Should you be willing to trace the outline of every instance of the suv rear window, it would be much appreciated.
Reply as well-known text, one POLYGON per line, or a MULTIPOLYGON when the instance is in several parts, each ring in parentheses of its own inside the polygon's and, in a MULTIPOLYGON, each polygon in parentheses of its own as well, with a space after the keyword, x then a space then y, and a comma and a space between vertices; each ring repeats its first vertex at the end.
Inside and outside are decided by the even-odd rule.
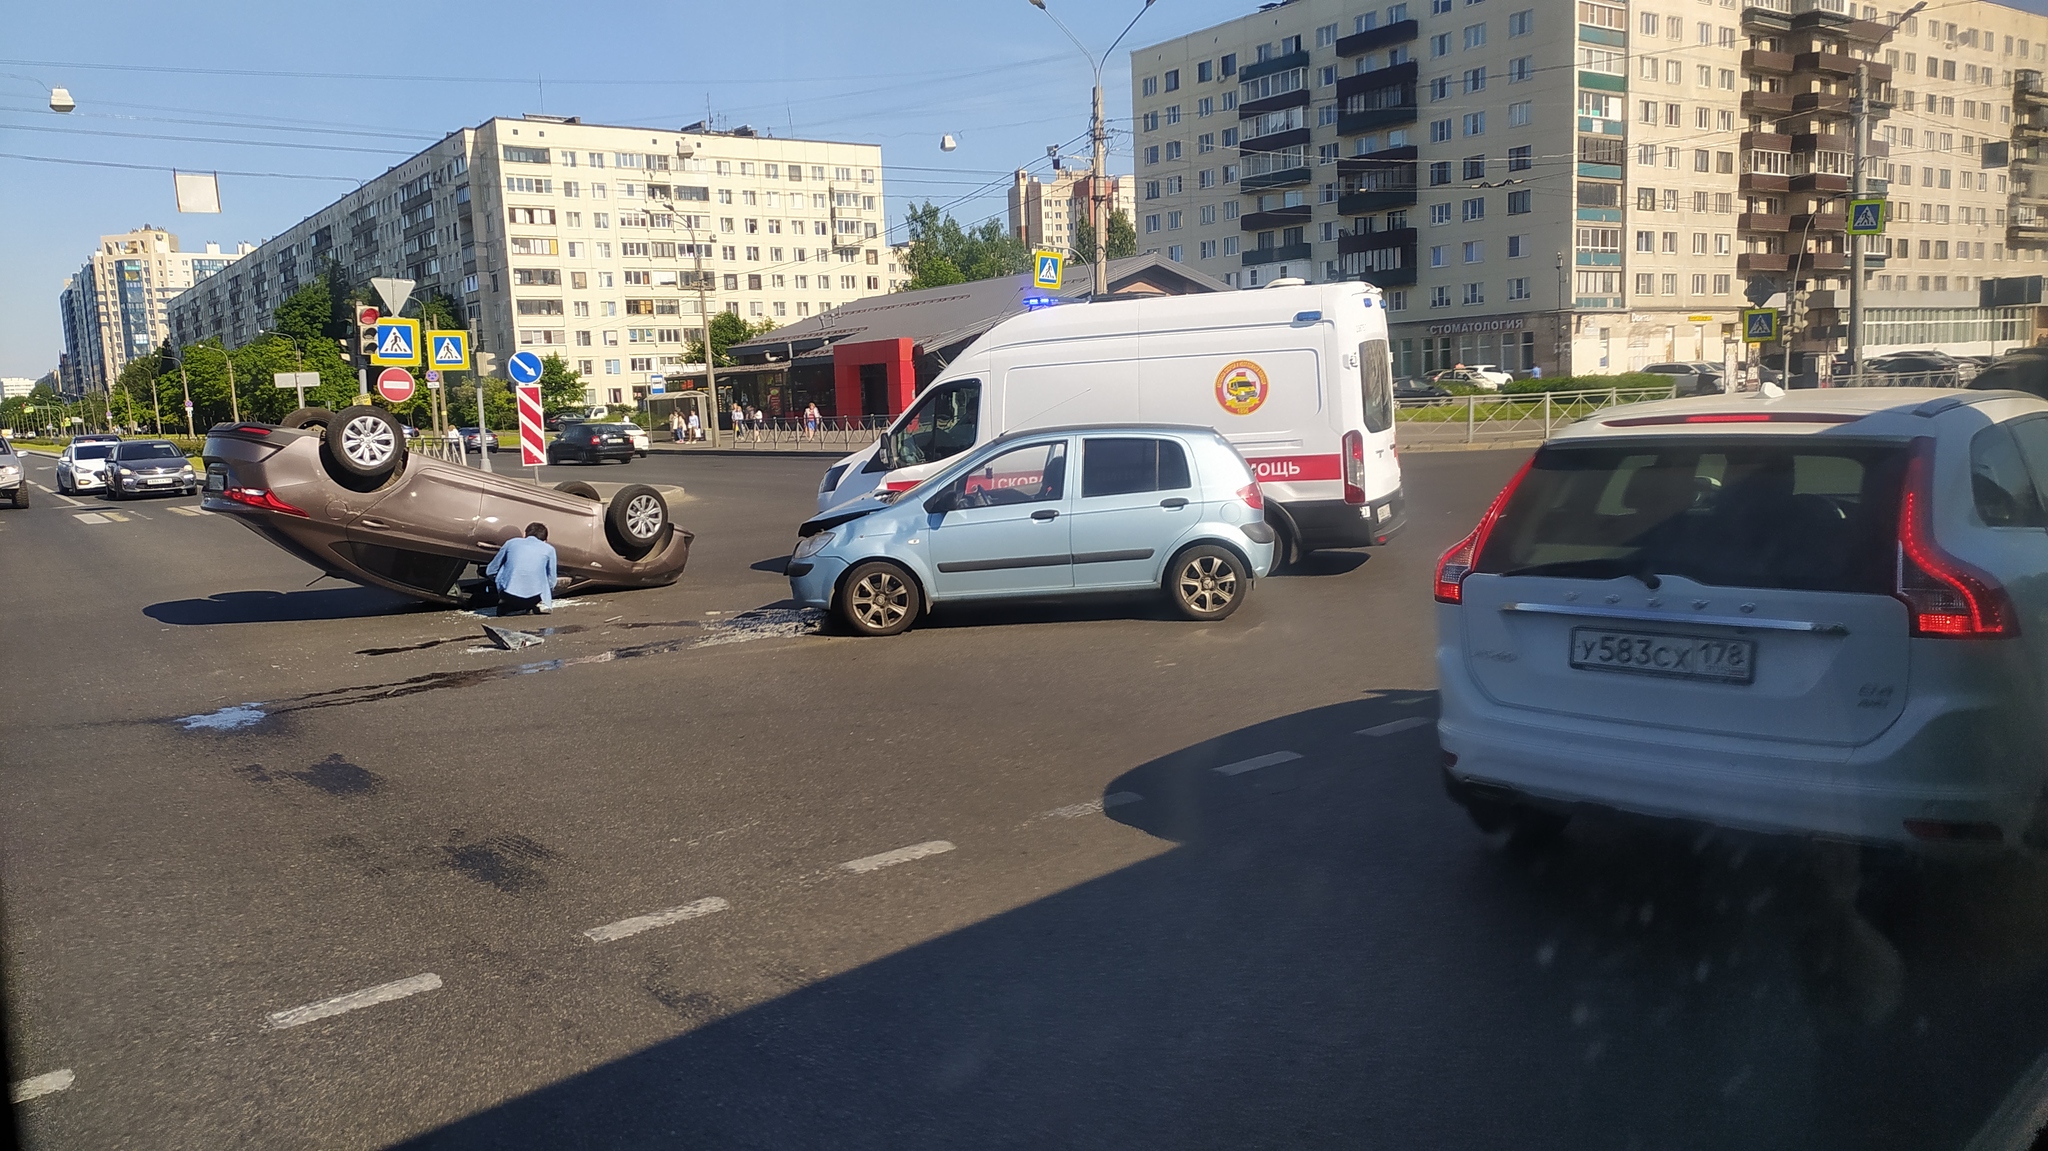
POLYGON ((1904 444, 1798 443, 1689 438, 1652 444, 1550 447, 1540 451, 1495 526, 1475 570, 1493 573, 1603 579, 1634 575, 1680 576, 1717 586, 1886 594, 1893 588, 1899 492, 1908 448, 1904 444))

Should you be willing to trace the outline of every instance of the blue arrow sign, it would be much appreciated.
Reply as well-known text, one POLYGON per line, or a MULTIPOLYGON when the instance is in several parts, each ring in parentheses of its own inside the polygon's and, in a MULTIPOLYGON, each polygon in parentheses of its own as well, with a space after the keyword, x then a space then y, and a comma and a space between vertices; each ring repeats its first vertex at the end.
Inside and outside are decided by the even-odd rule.
POLYGON ((532 352, 521 351, 513 355, 507 360, 506 367, 508 373, 514 382, 522 384, 533 384, 540 380, 542 372, 542 360, 532 352))

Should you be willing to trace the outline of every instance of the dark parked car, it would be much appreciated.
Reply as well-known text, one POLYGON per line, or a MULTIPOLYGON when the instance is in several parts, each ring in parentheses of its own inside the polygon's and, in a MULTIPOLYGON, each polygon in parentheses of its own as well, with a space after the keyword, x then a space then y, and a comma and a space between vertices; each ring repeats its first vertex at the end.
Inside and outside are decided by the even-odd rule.
POLYGON ((637 450, 628 432, 622 425, 606 423, 575 423, 564 425, 557 439, 548 444, 546 451, 547 461, 551 466, 573 461, 600 465, 610 458, 625 462, 634 458, 637 450))
POLYGON ((1392 390, 1394 398, 1400 400, 1439 399, 1451 397, 1452 393, 1440 385, 1412 377, 1401 377, 1394 380, 1392 390))
POLYGON ((1722 365, 1706 362, 1671 362, 1650 365, 1642 370, 1648 373, 1674 377, 1677 395, 1684 396, 1715 395, 1726 391, 1722 365))
POLYGON ((217 424, 205 442, 205 509, 232 515, 264 538, 332 576, 436 602, 461 603, 458 581, 469 565, 486 561, 530 522, 545 523, 558 556, 557 571, 570 592, 588 586, 665 586, 680 578, 693 534, 673 526, 662 494, 644 485, 628 484, 605 502, 590 485, 572 481, 549 490, 517 476, 496 475, 407 452, 399 422, 383 409, 360 405, 337 413, 301 408, 283 426, 249 423, 217 424))
POLYGON ((107 497, 114 500, 153 494, 194 494, 198 489, 199 479, 184 452, 167 440, 132 440, 118 443, 107 460, 104 473, 107 497))

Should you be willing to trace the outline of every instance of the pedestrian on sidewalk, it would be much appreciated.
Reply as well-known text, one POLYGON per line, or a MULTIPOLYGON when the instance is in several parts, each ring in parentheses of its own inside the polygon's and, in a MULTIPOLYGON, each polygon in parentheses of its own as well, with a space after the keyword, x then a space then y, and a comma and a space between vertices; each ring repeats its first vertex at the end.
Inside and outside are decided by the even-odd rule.
POLYGON ((750 420, 756 442, 761 442, 765 438, 764 434, 766 427, 764 415, 757 405, 750 409, 750 420))
POLYGON ((819 423, 821 414, 815 402, 807 403, 803 416, 806 440, 815 440, 817 436, 819 423))
POLYGON ((744 440, 747 432, 746 423, 746 411, 736 399, 731 406, 731 417, 734 434, 734 440, 736 444, 744 440))
POLYGON ((544 523, 535 522, 527 525, 524 535, 505 542, 486 568, 486 577, 493 579, 498 592, 498 615, 502 617, 514 615, 551 612, 553 602, 552 594, 557 578, 557 552, 547 541, 548 531, 544 523))
POLYGON ((699 416, 693 409, 687 417, 687 436, 690 441, 699 441, 703 439, 703 435, 699 416))

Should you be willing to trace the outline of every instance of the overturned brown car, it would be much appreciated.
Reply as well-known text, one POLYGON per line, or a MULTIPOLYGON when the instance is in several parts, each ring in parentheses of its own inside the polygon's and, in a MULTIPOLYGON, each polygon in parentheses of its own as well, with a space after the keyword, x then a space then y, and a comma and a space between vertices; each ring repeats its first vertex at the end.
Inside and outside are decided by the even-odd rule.
POLYGON ((594 587, 664 586, 676 582, 686 565, 692 534, 675 526, 661 493, 644 485, 626 485, 607 502, 589 485, 575 481, 551 488, 407 453, 402 425, 381 407, 357 406, 337 412, 308 408, 294 412, 280 425, 229 422, 211 428, 204 449, 204 508, 236 517, 260 536, 332 576, 436 602, 460 603, 465 567, 488 561, 503 543, 536 521, 547 525, 565 592, 594 587))

